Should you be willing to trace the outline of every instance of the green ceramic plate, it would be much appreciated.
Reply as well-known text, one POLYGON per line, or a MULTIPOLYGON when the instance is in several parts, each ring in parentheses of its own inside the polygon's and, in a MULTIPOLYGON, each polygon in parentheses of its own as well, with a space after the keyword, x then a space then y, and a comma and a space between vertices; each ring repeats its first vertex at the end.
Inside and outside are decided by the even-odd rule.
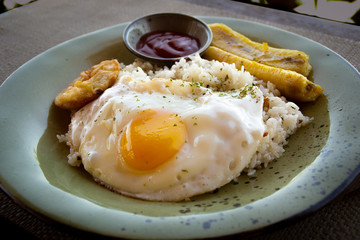
POLYGON ((226 18, 202 17, 205 22, 222 22, 252 38, 285 48, 296 49, 309 53, 313 68, 312 79, 325 88, 325 94, 313 103, 300 105, 306 115, 314 117, 314 121, 306 127, 302 128, 290 138, 284 155, 251 177, 242 175, 238 183, 231 183, 215 192, 202 195, 185 202, 170 203, 150 202, 129 198, 113 193, 94 183, 89 175, 80 168, 70 167, 67 163, 68 148, 58 142, 55 134, 64 133, 69 122, 69 114, 56 108, 52 104, 55 95, 83 71, 102 60, 116 58, 125 63, 131 63, 134 58, 126 49, 122 41, 122 32, 127 24, 121 24, 84 35, 59 45, 41 54, 25 64, 12 74, 0 88, 0 121, 1 185, 6 192, 32 210, 62 223, 84 230, 111 236, 135 238, 202 238, 219 236, 256 230, 318 209, 336 196, 353 180, 360 170, 359 157, 360 141, 359 137, 360 105, 358 94, 360 87, 360 77, 358 72, 340 56, 323 46, 306 38, 275 28, 247 21, 226 18))

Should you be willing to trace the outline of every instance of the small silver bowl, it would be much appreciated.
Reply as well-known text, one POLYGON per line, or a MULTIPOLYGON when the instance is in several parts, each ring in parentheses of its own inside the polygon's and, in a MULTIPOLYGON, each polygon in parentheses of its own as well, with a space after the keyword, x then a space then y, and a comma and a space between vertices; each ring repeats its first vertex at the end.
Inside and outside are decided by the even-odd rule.
POLYGON ((165 58, 148 56, 136 50, 136 46, 142 36, 151 32, 162 31, 170 31, 189 35, 198 39, 200 43, 200 49, 194 53, 202 54, 209 46, 212 40, 212 34, 211 30, 206 23, 194 17, 177 13, 157 13, 159 14, 148 15, 137 19, 130 23, 125 29, 123 35, 123 39, 126 46, 130 51, 138 57, 145 59, 145 60, 159 64, 171 64, 183 57, 186 57, 190 55, 174 58, 165 58))

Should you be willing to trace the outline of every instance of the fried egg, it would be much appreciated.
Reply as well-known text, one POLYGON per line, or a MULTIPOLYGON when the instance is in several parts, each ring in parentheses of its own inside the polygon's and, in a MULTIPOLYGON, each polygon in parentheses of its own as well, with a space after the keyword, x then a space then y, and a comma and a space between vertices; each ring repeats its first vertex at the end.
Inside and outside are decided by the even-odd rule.
POLYGON ((240 89, 226 92, 217 92, 193 82, 160 78, 138 80, 129 75, 123 75, 115 85, 108 89, 98 98, 73 114, 68 134, 69 141, 72 149, 80 158, 84 167, 97 181, 116 192, 136 198, 158 201, 177 201, 214 190, 228 183, 238 176, 249 163, 257 148, 265 129, 262 117, 263 95, 257 87, 248 85, 240 89))

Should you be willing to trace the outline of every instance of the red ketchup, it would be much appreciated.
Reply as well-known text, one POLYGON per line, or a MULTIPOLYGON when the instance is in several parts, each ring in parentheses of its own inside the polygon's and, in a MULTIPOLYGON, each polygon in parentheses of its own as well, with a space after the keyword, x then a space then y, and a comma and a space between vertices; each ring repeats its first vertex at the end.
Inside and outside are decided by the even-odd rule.
POLYGON ((136 49, 140 52, 148 56, 162 58, 171 58, 182 57, 194 53, 200 49, 200 44, 199 40, 191 36, 185 34, 168 31, 154 31, 156 32, 151 32, 142 36, 136 46, 136 49))

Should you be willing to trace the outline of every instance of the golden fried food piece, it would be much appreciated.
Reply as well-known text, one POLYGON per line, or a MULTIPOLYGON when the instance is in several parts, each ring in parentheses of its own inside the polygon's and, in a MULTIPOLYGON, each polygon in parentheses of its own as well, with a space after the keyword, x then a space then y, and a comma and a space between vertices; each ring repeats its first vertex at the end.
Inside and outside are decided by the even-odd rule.
POLYGON ((112 86, 115 82, 118 76, 120 69, 120 63, 116 60, 106 60, 94 66, 89 70, 80 73, 80 76, 76 79, 65 89, 57 95, 54 102, 56 106, 65 109, 74 110, 82 107, 91 101, 95 99, 100 95, 108 88, 112 86))
POLYGON ((324 89, 318 85, 310 81, 302 75, 296 72, 290 70, 286 70, 279 68, 269 66, 237 56, 221 49, 213 46, 212 46, 204 53, 203 57, 209 60, 217 60, 221 62, 234 63, 239 70, 243 65, 246 70, 259 79, 266 81, 269 81, 275 85, 282 95, 291 100, 301 102, 308 102, 316 100, 322 93, 324 89))
POLYGON ((295 71, 305 76, 308 75, 312 68, 309 62, 309 56, 303 52, 295 50, 277 48, 269 47, 267 43, 259 43, 253 41, 241 34, 233 30, 224 24, 219 23, 209 24, 213 34, 212 45, 238 56, 270 66, 281 68, 283 69, 295 71))

